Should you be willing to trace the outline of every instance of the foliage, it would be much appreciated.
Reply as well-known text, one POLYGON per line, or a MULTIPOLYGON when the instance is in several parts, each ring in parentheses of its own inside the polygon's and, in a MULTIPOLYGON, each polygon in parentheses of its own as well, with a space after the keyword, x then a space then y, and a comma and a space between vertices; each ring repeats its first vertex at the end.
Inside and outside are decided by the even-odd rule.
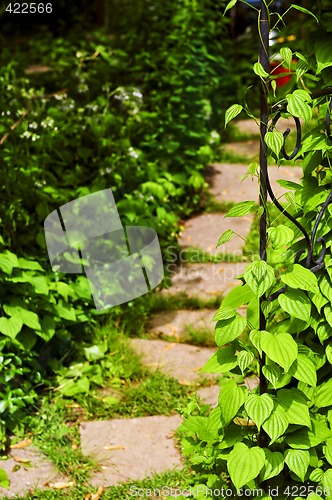
MULTIPOLYGON (((191 403, 185 413, 187 417, 182 427, 184 452, 188 455, 194 469, 199 472, 198 480, 206 486, 206 493, 194 498, 217 498, 212 492, 221 488, 230 488, 236 498, 252 495, 261 487, 260 498, 281 497, 331 498, 332 389, 331 372, 331 348, 332 324, 330 303, 332 298, 331 211, 330 198, 331 186, 331 139, 325 128, 325 116, 331 114, 328 105, 328 90, 324 91, 330 80, 331 61, 330 57, 331 35, 319 26, 317 31, 310 33, 307 53, 296 53, 298 60, 294 69, 298 87, 276 102, 286 116, 295 116, 308 123, 314 111, 318 113, 319 121, 304 137, 295 159, 303 159, 303 177, 300 184, 284 181, 279 182, 292 191, 290 211, 297 221, 312 237, 314 260, 310 260, 310 247, 299 228, 288 218, 284 223, 268 228, 269 246, 268 250, 269 262, 254 260, 240 277, 242 284, 235 288, 222 302, 216 316, 215 341, 219 349, 201 371, 226 374, 221 386, 218 405, 210 414, 191 403), (228 373, 246 376, 255 373, 260 377, 260 388, 250 390, 238 384, 228 373), (237 307, 247 304, 247 320, 243 319, 237 312, 237 307), (260 310, 266 319, 266 330, 260 330, 260 310), (240 337, 245 331, 249 333, 250 342, 244 343, 240 337), (317 97, 308 91, 313 86, 322 91, 317 97), (314 228, 317 220, 317 236, 314 228)), ((284 158, 282 133, 271 126, 265 141, 277 162, 284 158)), ((228 212, 228 216, 240 216, 255 209, 260 215, 269 207, 255 208, 253 203, 245 202, 236 205, 228 212)), ((267 88, 271 79, 256 66, 256 70, 267 88)), ((241 108, 233 106, 226 115, 230 118, 241 108)), ((232 234, 227 230, 218 241, 227 241, 232 234)), ((291 55, 285 49, 281 55, 289 60, 291 55)), ((274 105, 269 92, 270 108, 274 105)), ((307 10, 299 6, 302 13, 307 10)))
MULTIPOLYGON (((43 220, 56 208, 74 199, 111 187, 123 225, 147 225, 157 230, 164 254, 179 232, 178 217, 188 214, 198 204, 200 191, 204 188, 203 167, 212 159, 219 137, 212 127, 212 103, 223 80, 222 36, 224 25, 219 15, 224 1, 199 3, 183 0, 166 4, 158 0, 149 4, 127 0, 125 11, 113 2, 117 15, 105 29, 85 28, 91 11, 76 23, 79 7, 71 6, 68 24, 41 16, 41 28, 38 35, 21 38, 12 35, 9 44, 4 32, 2 39, 0 89, 1 118, 0 129, 1 189, 0 216, 1 226, 0 273, 1 293, 0 341, 1 361, 0 449, 6 446, 6 432, 23 433, 25 409, 35 403, 40 388, 56 385, 63 396, 78 398, 105 381, 104 373, 113 373, 115 360, 109 357, 114 342, 114 334, 126 328, 129 334, 138 333, 150 307, 150 297, 112 309, 108 315, 109 335, 98 336, 96 332, 103 321, 93 307, 86 278, 50 273, 43 231, 43 220)), ((60 1, 58 7, 70 8, 60 1)))

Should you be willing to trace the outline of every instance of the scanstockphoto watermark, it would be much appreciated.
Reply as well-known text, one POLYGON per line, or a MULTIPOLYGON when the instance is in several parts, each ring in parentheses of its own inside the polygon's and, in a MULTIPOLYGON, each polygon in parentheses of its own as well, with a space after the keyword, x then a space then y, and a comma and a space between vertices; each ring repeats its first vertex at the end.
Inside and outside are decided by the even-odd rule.
POLYGON ((51 213, 44 221, 44 229, 48 254, 53 271, 74 274, 85 274, 89 282, 96 309, 105 309, 128 302, 141 296, 155 288, 162 280, 164 276, 163 261, 157 234, 154 229, 143 226, 130 226, 124 227, 121 222, 111 189, 106 189, 77 199, 66 204, 51 213))
POLYGON ((236 491, 230 488, 224 487, 212 489, 204 485, 200 485, 184 489, 167 486, 163 486, 159 488, 142 488, 132 485, 130 488, 130 495, 133 497, 149 498, 164 497, 170 497, 175 498, 179 497, 192 498, 196 498, 200 495, 206 495, 207 498, 236 498, 240 497, 247 498, 259 498, 264 496, 265 492, 261 489, 247 489, 243 488, 236 491))
MULTIPOLYGON (((183 271, 188 279, 194 279, 199 278, 204 280, 208 280, 216 278, 223 284, 236 280, 237 277, 242 274, 245 265, 260 259, 258 252, 247 252, 245 256, 240 252, 234 253, 219 254, 205 251, 198 248, 180 249, 174 245, 166 248, 164 260, 165 269, 170 277, 183 271), (186 264, 201 264, 209 262, 209 266, 183 266, 186 264)), ((282 273, 282 267, 285 261, 285 250, 273 250, 273 265, 275 273, 277 277, 282 273)), ((294 254, 291 250, 287 250, 289 259, 293 258, 294 254)))
MULTIPOLYGON (((53 271, 74 274, 85 274, 88 280, 96 309, 107 309, 128 302, 145 294, 158 286, 164 277, 164 264, 170 278, 176 273, 183 273, 186 280, 216 280, 220 286, 229 285, 243 272, 243 264, 237 261, 241 259, 241 254, 223 254, 222 263, 211 262, 211 253, 200 250, 190 249, 190 259, 188 259, 188 250, 177 251, 177 247, 167 247, 164 262, 163 261, 157 233, 154 229, 144 226, 123 226, 116 205, 111 188, 72 200, 51 213, 44 221, 45 236, 48 254, 53 271), (207 267, 183 266, 178 265, 189 262, 194 263, 210 262, 207 267), (232 266, 227 265, 232 261, 232 266)), ((247 262, 259 258, 256 253, 251 256, 247 255, 247 262)), ((277 256, 282 263, 284 255, 277 256)))
POLYGON ((177 487, 163 486, 159 488, 141 488, 131 485, 129 492, 132 497, 150 498, 163 497, 170 497, 175 498, 180 497, 196 498, 203 494, 207 498, 218 498, 222 499, 239 498, 252 498, 257 499, 268 496, 272 498, 296 498, 301 497, 305 498, 310 494, 330 496, 330 488, 316 485, 300 485, 267 487, 265 491, 261 488, 241 488, 236 491, 230 487, 210 488, 204 485, 199 485, 184 489, 177 487))

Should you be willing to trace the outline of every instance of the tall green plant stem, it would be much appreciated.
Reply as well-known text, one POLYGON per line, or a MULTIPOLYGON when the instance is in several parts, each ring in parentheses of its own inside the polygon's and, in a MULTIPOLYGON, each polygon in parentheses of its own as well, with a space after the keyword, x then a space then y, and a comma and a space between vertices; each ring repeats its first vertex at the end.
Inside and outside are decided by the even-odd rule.
MULTIPOLYGON (((266 215, 267 197, 267 146, 265 142, 265 136, 267 132, 268 114, 268 101, 267 97, 268 87, 268 77, 261 79, 260 106, 260 194, 259 201, 260 205, 263 209, 260 219, 260 259, 266 261, 267 229, 266 215)), ((264 68, 265 72, 269 74, 269 17, 267 8, 264 0, 261 0, 261 8, 259 18, 259 25, 260 43, 259 52, 260 62, 264 68)), ((265 363, 265 353, 263 352, 260 358, 260 394, 267 393, 267 381, 263 373, 262 369, 265 363)), ((266 330, 266 320, 262 308, 263 296, 259 300, 259 326, 260 330, 266 330)), ((262 448, 267 445, 267 437, 265 431, 259 432, 259 444, 262 448)))

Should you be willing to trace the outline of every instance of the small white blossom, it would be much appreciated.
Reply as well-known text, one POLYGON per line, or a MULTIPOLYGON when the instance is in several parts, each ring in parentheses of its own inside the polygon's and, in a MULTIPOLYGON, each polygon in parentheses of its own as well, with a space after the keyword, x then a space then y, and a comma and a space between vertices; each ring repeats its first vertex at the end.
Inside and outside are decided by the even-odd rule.
POLYGON ((131 146, 129 149, 129 154, 131 157, 138 158, 139 155, 137 153, 131 146))

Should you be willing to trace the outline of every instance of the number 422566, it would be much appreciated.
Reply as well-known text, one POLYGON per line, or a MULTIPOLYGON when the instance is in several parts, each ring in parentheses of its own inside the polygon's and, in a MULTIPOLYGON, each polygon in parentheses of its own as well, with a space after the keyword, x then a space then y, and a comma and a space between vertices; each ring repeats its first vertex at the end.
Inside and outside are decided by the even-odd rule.
POLYGON ((52 13, 52 3, 21 3, 23 4, 17 3, 9 3, 9 4, 6 8, 6 12, 8 12, 12 14, 29 14, 40 13, 38 14, 48 13, 46 14, 52 13))

